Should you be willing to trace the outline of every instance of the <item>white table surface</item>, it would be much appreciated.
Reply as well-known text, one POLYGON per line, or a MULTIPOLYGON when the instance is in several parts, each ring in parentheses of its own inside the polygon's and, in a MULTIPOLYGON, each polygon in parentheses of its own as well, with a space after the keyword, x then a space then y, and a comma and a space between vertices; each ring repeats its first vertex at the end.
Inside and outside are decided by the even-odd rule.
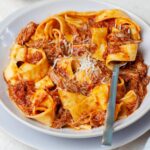
MULTIPOLYGON (((150 0, 103 0, 103 1, 112 3, 113 4, 117 4, 117 5, 127 9, 134 13, 140 17, 144 20, 149 24, 150 24, 150 0)), ((33 4, 39 1, 43 1, 41 0, 0 0, 0 21, 1 21, 8 15, 19 8, 23 7, 27 5, 33 4)), ((0 150, 35 150, 15 140, 0 129, 0 150)), ((148 138, 149 136, 150 138, 150 131, 148 132, 138 139, 120 148, 116 149, 117 150, 143 150, 143 148, 148 138)), ((42 0, 44 1, 46 0, 42 0)))

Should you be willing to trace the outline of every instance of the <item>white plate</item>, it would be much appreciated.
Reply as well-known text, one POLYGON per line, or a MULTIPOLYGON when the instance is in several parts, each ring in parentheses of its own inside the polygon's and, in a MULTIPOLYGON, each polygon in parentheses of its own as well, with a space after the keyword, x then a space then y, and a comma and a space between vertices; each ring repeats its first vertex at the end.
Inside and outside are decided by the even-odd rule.
POLYGON ((104 150, 111 150, 115 148, 117 148, 126 144, 134 140, 139 137, 150 129, 150 112, 147 114, 141 119, 136 122, 125 129, 114 133, 113 138, 113 145, 110 147, 101 147, 100 145, 101 137, 96 138, 84 139, 70 139, 60 138, 48 135, 34 130, 21 123, 17 120, 12 117, 6 110, 2 108, 1 103, 0 106, 0 111, 1 109, 0 118, 1 122, 0 124, 0 128, 4 129, 8 134, 17 140, 36 149, 41 150, 48 150, 52 149, 57 150, 104 150))
MULTIPOLYGON (((1 60, 0 65, 1 65, 0 70, 0 95, 3 103, 3 107, 14 117, 16 118, 23 123, 31 127, 32 128, 44 133, 62 137, 73 138, 82 138, 95 137, 101 135, 102 135, 103 127, 85 131, 75 131, 71 129, 54 129, 46 127, 43 125, 39 123, 29 119, 25 118, 11 102, 8 97, 7 92, 6 94, 7 88, 6 84, 3 79, 3 72, 4 68, 8 62, 9 61, 8 57, 10 52, 9 49, 17 34, 20 29, 31 20, 38 22, 53 14, 64 11, 69 10, 84 11, 97 10, 111 8, 115 8, 117 7, 110 4, 99 2, 99 0, 84 0, 80 1, 76 0, 51 0, 53 1, 43 2, 41 3, 28 8, 26 8, 18 13, 16 13, 7 18, 5 22, 2 23, 2 26, 0 30, 0 47, 1 51, 0 60, 1 60)), ((142 104, 139 109, 126 119, 118 121, 115 124, 114 130, 117 131, 126 127, 134 122, 143 116, 150 108, 150 93, 149 91, 150 89, 148 86, 148 92, 142 104)), ((143 41, 141 45, 141 49, 143 52, 145 61, 149 66, 150 62, 149 44, 150 38, 150 27, 139 18, 133 14, 127 11, 126 12, 142 27, 143 31, 142 35, 143 37, 143 41)))

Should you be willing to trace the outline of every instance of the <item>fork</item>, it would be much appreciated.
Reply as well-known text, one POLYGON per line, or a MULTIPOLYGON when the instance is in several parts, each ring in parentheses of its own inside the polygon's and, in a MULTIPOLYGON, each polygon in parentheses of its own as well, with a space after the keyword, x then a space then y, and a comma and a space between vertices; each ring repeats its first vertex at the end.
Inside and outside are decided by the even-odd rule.
POLYGON ((119 64, 116 63, 114 66, 113 71, 111 85, 109 97, 109 101, 107 109, 106 117, 105 121, 104 130, 102 138, 102 145, 109 146, 113 145, 112 144, 113 130, 113 126, 115 118, 114 115, 115 117, 115 108, 116 102, 117 88, 118 78, 120 66, 121 67, 126 65, 126 63, 121 64, 117 63, 119 64))

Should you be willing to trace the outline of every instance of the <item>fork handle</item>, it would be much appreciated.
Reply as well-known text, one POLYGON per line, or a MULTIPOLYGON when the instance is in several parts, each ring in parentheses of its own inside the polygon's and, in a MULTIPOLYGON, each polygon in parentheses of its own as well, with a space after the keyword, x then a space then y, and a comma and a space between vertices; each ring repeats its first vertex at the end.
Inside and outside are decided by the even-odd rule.
POLYGON ((119 65, 114 65, 112 77, 110 92, 109 97, 109 101, 107 109, 106 117, 105 122, 104 131, 102 139, 102 144, 105 145, 110 145, 112 144, 113 128, 113 124, 115 119, 114 115, 115 117, 115 109, 116 101, 117 87, 118 79, 119 69, 119 65))

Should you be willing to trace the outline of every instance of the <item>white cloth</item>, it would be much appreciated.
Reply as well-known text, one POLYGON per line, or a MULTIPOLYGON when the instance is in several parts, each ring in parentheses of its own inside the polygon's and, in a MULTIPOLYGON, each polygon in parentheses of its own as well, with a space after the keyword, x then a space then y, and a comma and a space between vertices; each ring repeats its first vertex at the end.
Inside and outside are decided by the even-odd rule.
MULTIPOLYGON (((149 8, 150 4, 150 0, 104 0, 102 1, 113 3, 111 4, 116 4, 121 7, 125 8, 134 13, 145 20, 149 25, 150 23, 150 10, 149 8)), ((8 15, 19 8, 23 7, 31 4, 41 0, 0 0, 0 21, 1 21, 8 15)), ((0 128, 0 150, 22 150, 34 150, 34 149, 27 146, 18 142, 12 138, 3 131, 0 128)), ((150 131, 138 139, 120 148, 116 149, 117 150, 143 150, 144 148, 144 146, 148 138, 149 136, 150 138, 150 131)), ((150 148, 150 147, 147 149, 145 150, 149 150, 150 148)))

